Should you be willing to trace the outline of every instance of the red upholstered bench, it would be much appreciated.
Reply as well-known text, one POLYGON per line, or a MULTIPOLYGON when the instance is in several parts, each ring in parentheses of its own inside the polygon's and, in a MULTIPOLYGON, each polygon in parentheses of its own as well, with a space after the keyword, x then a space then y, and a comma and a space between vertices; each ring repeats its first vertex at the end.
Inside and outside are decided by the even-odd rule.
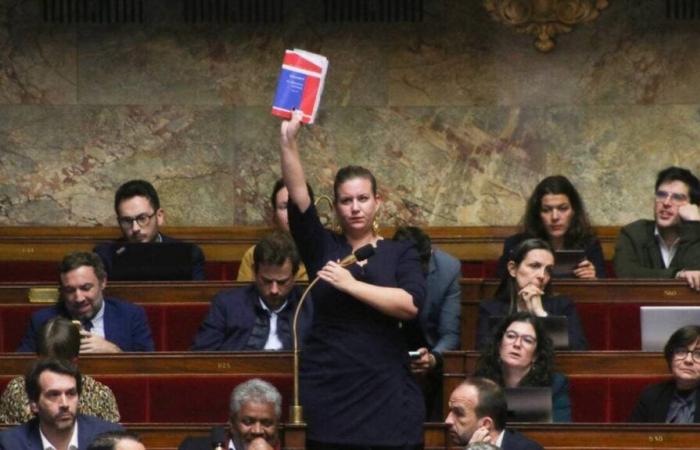
POLYGON ((574 422, 626 422, 633 409, 642 390, 647 386, 668 379, 664 377, 603 377, 573 376, 569 378, 570 384, 570 396, 572 404, 572 414, 574 422))
MULTIPOLYGON (((157 351, 185 351, 189 349, 198 328, 209 309, 209 303, 181 303, 161 304, 143 304, 153 335, 154 343, 157 351)), ((35 304, 31 305, 5 305, 0 308, 0 352, 14 352, 18 346, 29 324, 32 313, 50 305, 35 304)))
POLYGON ((156 351, 184 351, 189 350, 198 329, 209 309, 209 303, 175 303, 171 304, 143 304, 152 330, 156 351))
MULTIPOLYGON (((132 423, 140 422, 145 423, 224 423, 228 418, 230 394, 234 387, 252 377, 238 374, 214 375, 191 374, 193 375, 138 375, 96 376, 97 379, 110 387, 116 396, 123 422, 132 423)), ((283 420, 287 419, 293 391, 292 375, 271 374, 260 376, 277 387, 283 397, 282 414, 283 420)))
POLYGON ((640 304, 624 303, 604 303, 580 303, 576 305, 589 345, 589 350, 641 350, 640 304))
POLYGON ((2 352, 14 352, 17 348, 29 324, 31 315, 36 311, 50 305, 40 304, 35 304, 31 305, 11 305, 0 308, 0 348, 2 352))

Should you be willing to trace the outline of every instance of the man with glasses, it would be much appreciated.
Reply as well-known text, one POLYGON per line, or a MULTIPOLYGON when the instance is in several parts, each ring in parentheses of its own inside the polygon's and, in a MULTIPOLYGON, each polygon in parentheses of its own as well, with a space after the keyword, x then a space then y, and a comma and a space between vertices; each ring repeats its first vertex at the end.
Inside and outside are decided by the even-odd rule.
POLYGON ((644 389, 630 418, 630 422, 650 422, 683 424, 700 423, 700 390, 698 386, 700 382, 700 325, 689 325, 679 329, 672 334, 664 348, 664 356, 674 379, 653 385, 644 389))
POLYGON ((103 297, 103 292, 107 284, 107 277, 101 259, 94 253, 77 252, 66 255, 59 266, 61 298, 54 306, 42 309, 32 314, 29 327, 16 351, 23 352, 35 352, 37 348, 37 335, 46 321, 57 316, 80 322, 81 327, 80 354, 89 353, 115 353, 129 351, 154 351, 154 344, 144 309, 137 305, 114 298, 103 297))
POLYGON ((615 272, 619 278, 676 278, 685 280, 691 288, 700 291, 700 211, 698 207, 700 203, 700 181, 687 169, 676 167, 669 167, 658 173, 655 188, 655 196, 654 221, 641 219, 622 228, 616 246, 614 261, 615 272))
MULTIPOLYGON (((111 274, 113 257, 125 243, 139 243, 178 242, 177 240, 161 234, 159 228, 164 224, 165 214, 160 205, 158 194, 152 184, 144 180, 131 180, 120 186, 115 195, 114 206, 119 226, 123 236, 121 240, 97 245, 93 251, 98 254, 104 263, 107 273, 111 274)), ((192 244, 192 280, 205 280, 204 265, 204 254, 198 246, 192 244)))

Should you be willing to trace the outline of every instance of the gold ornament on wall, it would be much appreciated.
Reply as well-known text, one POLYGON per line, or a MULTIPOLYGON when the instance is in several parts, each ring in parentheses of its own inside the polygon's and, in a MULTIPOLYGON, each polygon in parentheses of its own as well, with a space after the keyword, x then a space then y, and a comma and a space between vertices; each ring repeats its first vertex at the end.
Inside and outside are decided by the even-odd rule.
POLYGON ((484 0, 484 5, 495 20, 515 29, 519 32, 535 36, 534 47, 543 52, 550 52, 555 46, 554 38, 557 34, 570 32, 575 25, 590 22, 596 19, 601 11, 608 6, 608 0, 484 0))

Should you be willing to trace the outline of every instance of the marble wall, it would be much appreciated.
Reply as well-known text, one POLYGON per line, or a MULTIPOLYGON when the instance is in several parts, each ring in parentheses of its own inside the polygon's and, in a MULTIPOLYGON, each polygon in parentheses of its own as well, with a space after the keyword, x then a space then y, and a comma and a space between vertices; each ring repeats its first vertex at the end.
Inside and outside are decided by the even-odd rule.
POLYGON ((558 38, 555 51, 544 55, 533 49, 531 37, 516 33, 491 20, 477 0, 426 0, 423 23, 330 25, 300 11, 318 6, 319 0, 286 2, 284 25, 188 26, 173 18, 140 25, 45 24, 37 2, 0 0, 0 225, 113 225, 112 195, 118 184, 132 178, 149 178, 158 188, 170 225, 257 225, 265 223, 268 192, 279 173, 277 142, 279 120, 268 113, 284 48, 299 47, 328 56, 331 65, 318 123, 302 131, 302 151, 308 177, 318 192, 330 193, 335 169, 349 163, 365 165, 376 173, 385 202, 381 217, 384 224, 410 223, 436 226, 517 224, 530 189, 545 175, 557 173, 568 175, 581 190, 595 225, 619 225, 651 213, 654 176, 659 169, 674 163, 700 172, 700 22, 674 22, 664 18, 661 1, 613 0, 597 21, 558 38))

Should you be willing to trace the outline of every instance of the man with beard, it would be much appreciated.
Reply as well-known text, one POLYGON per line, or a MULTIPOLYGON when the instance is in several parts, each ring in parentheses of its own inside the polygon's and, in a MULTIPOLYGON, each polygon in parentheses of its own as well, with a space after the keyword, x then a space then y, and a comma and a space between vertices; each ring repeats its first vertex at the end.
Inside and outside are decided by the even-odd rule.
POLYGON ((93 253, 76 252, 66 255, 59 266, 61 298, 56 305, 38 311, 32 314, 30 325, 17 350, 21 352, 35 352, 38 332, 46 321, 56 316, 61 316, 71 320, 80 321, 81 329, 80 353, 112 353, 138 351, 154 351, 154 345, 145 312, 142 307, 114 298, 104 298, 103 292, 107 285, 107 277, 102 263, 99 257, 93 253))
POLYGON ((46 359, 35 362, 26 378, 26 388, 32 412, 35 416, 32 420, 21 425, 6 430, 0 433, 0 450, 43 450, 49 448, 57 450, 85 450, 93 439, 102 432, 121 429, 119 425, 89 416, 78 414, 78 401, 82 388, 82 379, 77 367, 66 361, 55 359, 46 359))

